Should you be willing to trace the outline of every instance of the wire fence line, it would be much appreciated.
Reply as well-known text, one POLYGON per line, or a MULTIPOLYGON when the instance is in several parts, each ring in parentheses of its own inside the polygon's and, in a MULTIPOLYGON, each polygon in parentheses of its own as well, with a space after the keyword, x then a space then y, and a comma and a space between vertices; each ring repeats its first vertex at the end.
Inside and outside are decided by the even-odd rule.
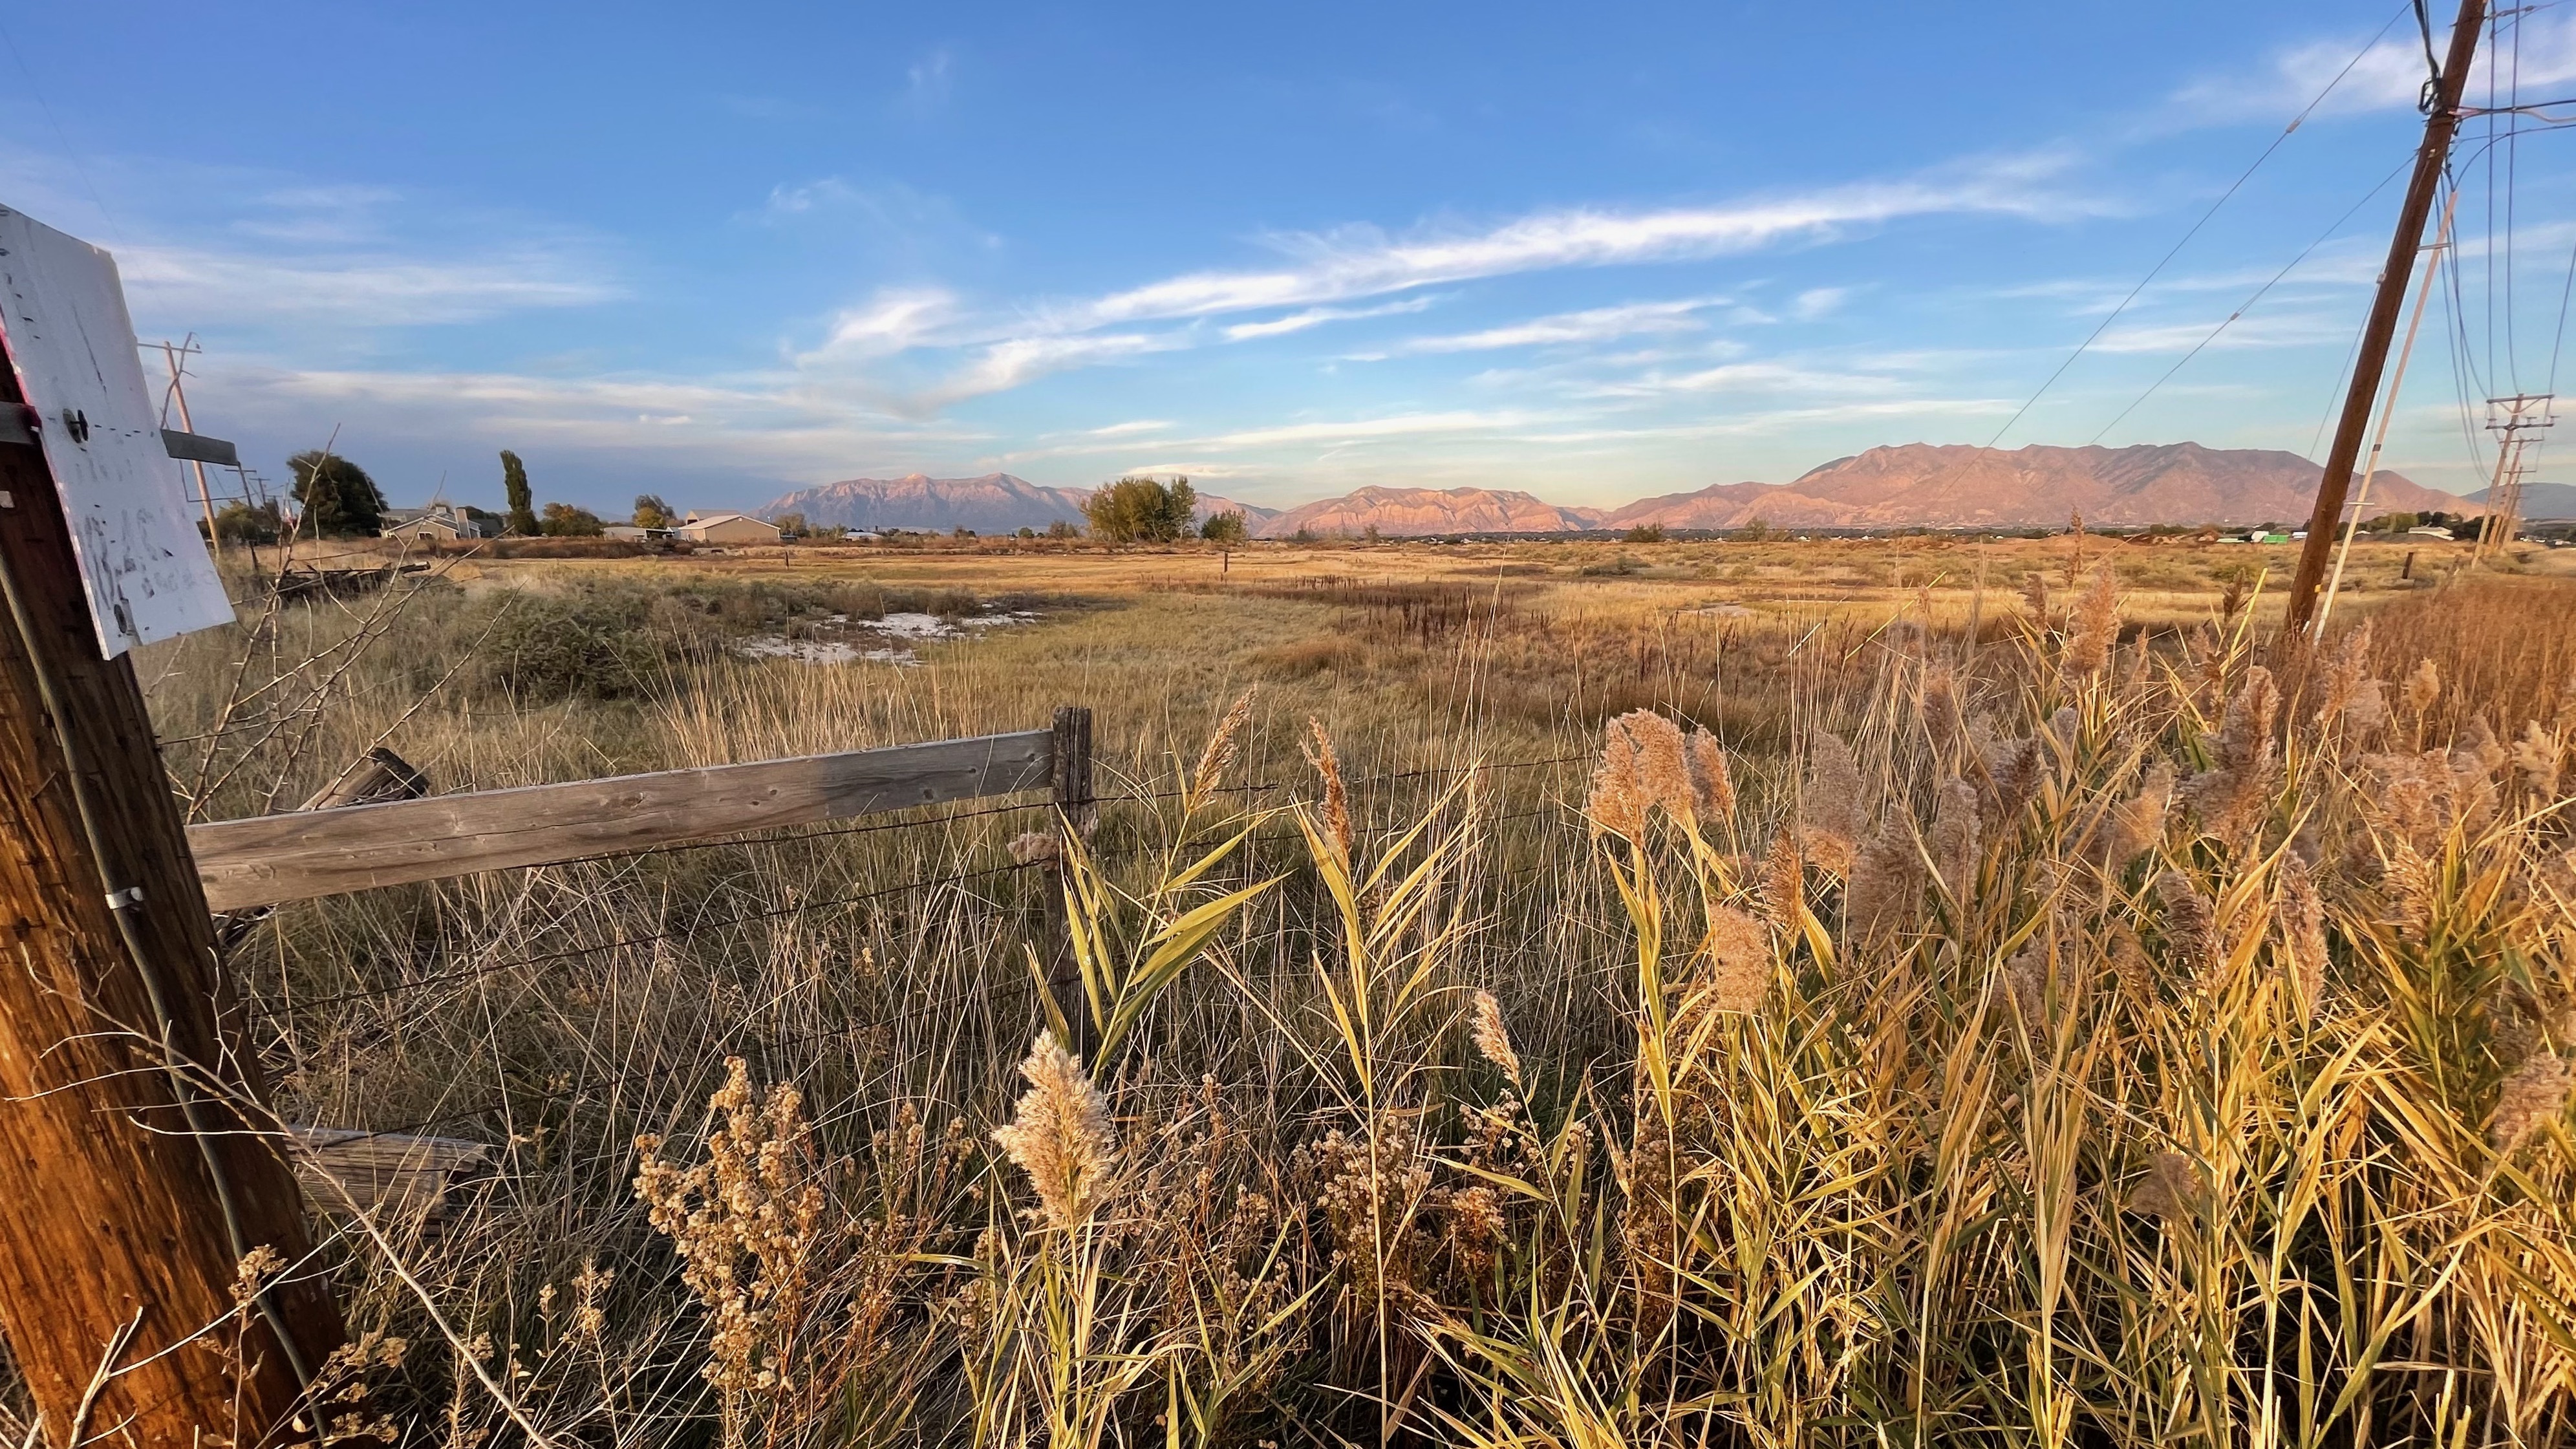
MULTIPOLYGON (((894 885, 696 921, 670 929, 477 964, 372 987, 273 1004, 255 1004, 250 1011, 255 1020, 274 1020, 291 1012, 313 1011, 357 1001, 388 998, 444 984, 461 984, 516 969, 678 939, 734 926, 843 908, 949 886, 1000 878, 1053 863, 1031 860, 922 878, 894 885)), ((1155 852, 1157 845, 1137 845, 1093 854, 1094 860, 1124 860, 1155 852)), ((1554 813, 1560 807, 1552 805, 1493 817, 1488 824, 1501 824, 1554 813)), ((1284 833, 1251 836, 1247 843, 1256 846, 1294 841, 1298 836, 1284 833)), ((1384 826, 1354 832, 1368 838, 1401 833, 1411 826, 1384 826)), ((1215 835, 1182 842, 1176 849, 1187 850, 1216 843, 1215 835)))
MULTIPOLYGON (((282 1026, 296 1015, 482 980, 522 969, 620 951, 773 920, 796 918, 952 887, 970 886, 1049 866, 1053 861, 1031 860, 923 877, 891 885, 692 921, 663 930, 517 956, 317 997, 252 1003, 250 1018, 282 1026)), ((684 1073, 702 1073, 713 1063, 702 1059, 598 1076, 536 1093, 504 1091, 492 1100, 392 1127, 365 1129, 363 1137, 396 1136, 605 1092, 620 1092, 684 1073)), ((1039 983, 1024 973, 1004 982, 977 980, 958 992, 803 1033, 763 1040, 757 1045, 766 1052, 792 1051, 849 1038, 968 1006, 1009 1002, 1034 991, 1039 983)), ((693 849, 792 844, 805 840, 927 828, 1059 807, 1053 800, 945 811, 925 818, 875 822, 793 834, 698 842, 583 858, 587 861, 658 855, 693 849)), ((1423 779, 1543 768, 1590 759, 1588 752, 1505 762, 1473 762, 1344 777, 1345 791, 1423 779)), ((1224 837, 1219 832, 1168 846, 1146 843, 1093 853, 1096 861, 1126 860, 1168 849, 1186 851, 1212 846, 1224 837)), ((1094 797, 1098 804, 1145 803, 1182 797, 1186 790, 1125 791, 1094 797)), ((1491 817, 1486 823, 1496 825, 1556 814, 1568 806, 1554 802, 1491 817)), ((1272 794, 1297 788, 1290 783, 1269 781, 1219 787, 1217 794, 1272 794)), ((1301 831, 1256 832, 1246 839, 1252 850, 1302 839, 1301 831)), ((1411 831, 1414 821, 1355 830, 1355 838, 1376 839, 1411 831)), ((1508 879, 1548 867, 1544 863, 1505 873, 1508 879)))
MULTIPOLYGON (((503 1113, 582 1099, 595 1093, 639 1087, 684 1074, 705 1073, 715 1062, 702 1058, 601 1075, 539 1091, 502 1094, 491 1100, 391 1127, 363 1129, 354 1140, 405 1135, 503 1113)), ((815 1030, 761 1040, 758 1045, 765 1052, 787 1052, 843 1040, 977 1004, 996 1004, 1034 993, 1040 982, 1024 971, 1003 982, 978 980, 952 993, 815 1030)), ((595 953, 666 938, 658 934, 499 963, 478 974, 536 962, 595 953)), ((1047 862, 1030 862, 912 883, 877 894, 941 885, 974 876, 993 876, 1042 867, 1047 862)), ((824 900, 743 917, 747 920, 824 909, 845 902, 824 900)), ((1546 807, 1493 817, 1493 825, 1552 814, 1559 807, 1546 807)), ((1399 834, 1414 828, 1405 824, 1353 832, 1362 838, 1399 834)), ((354 993, 331 1001, 384 994, 431 983, 423 979, 376 992, 354 993)), ((1520 879, 1550 867, 1541 862, 1501 874, 1503 879, 1520 879)), ((1259 979, 1268 983, 1309 974, 1302 968, 1269 973, 1259 979)), ((1300 837, 1283 834, 1251 838, 1251 844, 1281 843, 1300 837)), ((1140 846, 1096 858, 1113 858, 1148 853, 1156 847, 1140 846)))

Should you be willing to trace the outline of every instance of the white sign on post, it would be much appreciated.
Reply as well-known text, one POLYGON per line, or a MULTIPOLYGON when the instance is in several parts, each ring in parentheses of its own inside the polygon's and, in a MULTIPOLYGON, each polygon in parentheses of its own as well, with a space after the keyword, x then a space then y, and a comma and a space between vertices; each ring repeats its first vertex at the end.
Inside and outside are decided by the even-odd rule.
POLYGON ((139 360, 118 273, 109 253, 0 206, 0 341, 36 427, 68 521, 103 655, 110 658, 136 645, 231 621, 235 617, 166 446, 139 360))

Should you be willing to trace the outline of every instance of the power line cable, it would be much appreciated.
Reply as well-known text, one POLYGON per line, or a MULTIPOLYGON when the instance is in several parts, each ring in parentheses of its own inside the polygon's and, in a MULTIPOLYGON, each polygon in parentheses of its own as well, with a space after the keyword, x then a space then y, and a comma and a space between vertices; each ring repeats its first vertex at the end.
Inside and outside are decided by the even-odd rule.
POLYGON ((2088 441, 2095 444, 2157 392, 2161 387, 2240 319, 2273 288, 2337 232, 2399 174, 2413 166, 2412 156, 2388 173, 2338 219, 2265 282, 2153 383, 2088 441))
POLYGON ((2093 345, 2224 206, 2374 48, 2406 10, 2402 6, 2309 103, 2208 208, 2127 295, 1994 434, 1986 446, 1994 447, 2093 345))

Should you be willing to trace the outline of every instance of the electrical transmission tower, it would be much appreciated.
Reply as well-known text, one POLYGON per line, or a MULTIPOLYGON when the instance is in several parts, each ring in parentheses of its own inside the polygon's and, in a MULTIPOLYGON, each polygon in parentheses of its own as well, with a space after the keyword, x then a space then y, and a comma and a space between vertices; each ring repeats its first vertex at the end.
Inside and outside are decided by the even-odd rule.
POLYGON ((2499 448, 2494 476, 2486 496, 2490 514, 2481 532, 2475 557, 2484 558, 2500 552, 2511 540, 2520 520, 2523 482, 2528 470, 2527 450, 2541 440, 2537 433, 2554 425, 2554 394, 2520 394, 2488 400, 2487 428, 2498 435, 2499 448))

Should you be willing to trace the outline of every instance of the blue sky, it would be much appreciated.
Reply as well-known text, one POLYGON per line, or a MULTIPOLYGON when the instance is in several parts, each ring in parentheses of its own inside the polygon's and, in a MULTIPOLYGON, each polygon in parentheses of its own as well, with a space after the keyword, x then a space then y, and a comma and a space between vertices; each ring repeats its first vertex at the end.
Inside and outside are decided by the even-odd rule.
MULTIPOLYGON (((1371 483, 1520 487, 1575 504, 1797 473, 1877 443, 1987 442, 2287 123, 2358 56, 2331 95, 2001 442, 2201 442, 2323 454, 2319 436, 2398 202, 2424 60, 2410 9, 2374 4, 1667 6, 932 7, 144 4, 12 8, 0 21, 0 199, 117 252, 142 333, 201 336, 196 417, 277 477, 285 453, 333 437, 396 497, 498 501, 497 448, 521 452, 542 494, 618 511, 641 488, 693 506, 752 505, 793 484, 920 471, 1086 486, 1128 471, 1186 471, 1208 491, 1279 506, 1371 483), (2143 392, 2303 250, 2306 258, 2141 404, 2143 392)), ((2390 449, 2391 465, 2435 487, 2480 487, 2457 397, 2546 384, 2576 221, 2568 190, 2576 133, 2477 148, 2463 168, 2461 318, 2436 304, 2390 449)), ((2520 21, 2520 96, 2576 95, 2576 6, 2546 6, 2520 21)))

